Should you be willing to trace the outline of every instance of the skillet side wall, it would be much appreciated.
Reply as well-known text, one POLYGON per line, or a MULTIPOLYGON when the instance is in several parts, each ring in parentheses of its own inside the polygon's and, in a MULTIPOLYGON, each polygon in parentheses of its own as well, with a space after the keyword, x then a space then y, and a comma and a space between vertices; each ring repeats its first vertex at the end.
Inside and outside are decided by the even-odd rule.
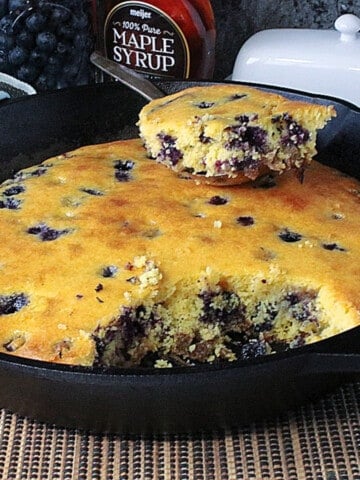
POLYGON ((339 386, 344 380, 343 374, 301 375, 306 366, 306 357, 297 356, 235 368, 215 369, 206 373, 203 368, 196 372, 166 374, 162 372, 145 375, 133 374, 90 373, 59 369, 52 369, 18 363, 0 362, 0 402, 2 407, 28 417, 60 426, 99 432, 130 434, 139 434, 201 432, 213 430, 222 430, 284 413, 301 405, 315 400, 339 386))
POLYGON ((135 125, 139 111, 145 102, 141 97, 122 85, 113 84, 78 87, 31 96, 0 105, 0 156, 1 168, 0 181, 10 177, 14 172, 40 162, 54 155, 63 153, 81 146, 109 141, 120 138, 125 139, 139 135, 135 125))

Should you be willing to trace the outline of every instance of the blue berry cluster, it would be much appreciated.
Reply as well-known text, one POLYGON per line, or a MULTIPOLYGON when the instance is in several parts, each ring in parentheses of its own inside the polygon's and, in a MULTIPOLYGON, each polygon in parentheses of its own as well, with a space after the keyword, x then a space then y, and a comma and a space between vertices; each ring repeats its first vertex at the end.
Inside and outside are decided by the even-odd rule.
POLYGON ((39 91, 88 83, 91 77, 91 67, 88 59, 93 44, 89 14, 89 0, 63 0, 59 2, 54 2, 42 0, 0 0, 0 71, 7 73, 33 85, 39 91))
POLYGON ((14 293, 9 295, 5 295, 1 294, 0 297, 0 315, 7 315, 15 313, 25 306, 29 303, 29 298, 23 293, 14 293))

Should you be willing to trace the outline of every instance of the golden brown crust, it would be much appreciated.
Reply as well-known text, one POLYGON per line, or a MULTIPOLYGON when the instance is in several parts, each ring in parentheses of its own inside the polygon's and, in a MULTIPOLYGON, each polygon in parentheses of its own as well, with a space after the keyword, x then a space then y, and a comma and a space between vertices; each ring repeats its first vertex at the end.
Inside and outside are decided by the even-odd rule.
POLYGON ((219 188, 179 178, 169 170, 147 159, 139 139, 87 147, 50 159, 42 166, 25 170, 0 186, 0 350, 5 353, 56 362, 91 365, 95 362, 127 365, 141 362, 149 354, 159 353, 159 367, 175 361, 182 363, 236 358, 229 339, 251 337, 250 344, 243 347, 246 354, 271 350, 274 338, 290 343, 315 341, 337 333, 360 323, 358 284, 360 269, 359 221, 360 217, 360 183, 314 161, 309 167, 303 185, 291 174, 265 176, 252 184, 219 188))

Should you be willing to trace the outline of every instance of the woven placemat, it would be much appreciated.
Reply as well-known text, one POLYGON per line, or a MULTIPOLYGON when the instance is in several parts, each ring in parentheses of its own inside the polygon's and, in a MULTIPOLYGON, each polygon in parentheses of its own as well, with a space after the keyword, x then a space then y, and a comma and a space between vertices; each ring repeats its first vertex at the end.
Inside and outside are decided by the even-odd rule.
POLYGON ((113 435, 97 435, 43 424, 31 419, 23 418, 3 410, 0 416, 0 480, 105 480, 237 480, 360 480, 360 382, 346 385, 315 403, 304 406, 295 411, 286 413, 280 418, 273 419, 219 433, 144 437, 125 437, 113 435))

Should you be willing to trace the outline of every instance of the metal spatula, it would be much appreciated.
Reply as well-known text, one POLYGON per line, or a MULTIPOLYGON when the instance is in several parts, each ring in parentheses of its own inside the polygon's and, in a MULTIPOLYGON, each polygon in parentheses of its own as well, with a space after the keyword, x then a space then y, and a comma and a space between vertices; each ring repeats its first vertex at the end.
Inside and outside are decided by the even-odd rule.
POLYGON ((107 58, 95 51, 90 56, 90 61, 96 66, 103 71, 143 96, 146 100, 151 100, 163 97, 166 95, 152 83, 143 76, 134 71, 107 58))

